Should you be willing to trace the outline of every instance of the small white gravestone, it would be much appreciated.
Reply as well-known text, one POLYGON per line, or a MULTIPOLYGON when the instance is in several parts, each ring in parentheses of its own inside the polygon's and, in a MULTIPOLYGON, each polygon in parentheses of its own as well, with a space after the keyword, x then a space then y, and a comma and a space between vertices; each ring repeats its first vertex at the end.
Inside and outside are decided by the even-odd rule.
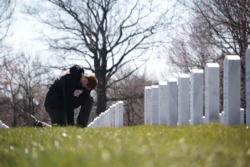
POLYGON ((245 59, 245 67, 246 73, 245 71, 246 83, 246 125, 249 126, 250 126, 250 48, 249 46, 246 52, 245 59))
POLYGON ((122 127, 123 126, 124 114, 124 105, 123 101, 119 101, 118 103, 119 109, 119 123, 118 127, 122 127))
POLYGON ((190 111, 191 125, 194 125, 203 123, 203 70, 201 69, 193 69, 191 73, 191 79, 190 77, 191 82, 190 97, 190 111))
POLYGON ((112 106, 113 105, 109 106, 108 111, 107 115, 108 113, 108 127, 111 127, 112 125, 112 106))
POLYGON ((231 56, 226 56, 224 60, 224 96, 223 101, 224 99, 224 113, 225 111, 224 118, 224 123, 227 125, 239 125, 240 123, 240 110, 241 96, 240 98, 241 92, 241 64, 240 57, 235 55, 229 55, 231 56))
POLYGON ((96 127, 100 126, 100 116, 97 116, 95 121, 95 125, 96 127))
POLYGON ((159 121, 158 118, 158 87, 157 85, 153 85, 151 88, 151 93, 152 107, 151 105, 152 109, 152 125, 158 125, 159 121))
POLYGON ((219 123, 222 123, 222 113, 219 113, 219 123))
POLYGON ((111 119, 110 112, 110 108, 105 111, 106 115, 106 121, 105 126, 110 127, 111 125, 111 119))
POLYGON ((93 121, 89 123, 87 127, 92 127, 93 121))
POLYGON ((147 125, 151 124, 152 116, 152 108, 151 93, 151 87, 147 86, 144 89, 144 124, 149 124, 147 125))
POLYGON ((119 108, 119 103, 117 102, 115 106, 115 127, 119 127, 119 113, 120 115, 119 108))
POLYGON ((104 127, 102 126, 104 126, 104 113, 101 113, 100 116, 99 120, 100 118, 100 126, 104 127))
POLYGON ((178 121, 178 106, 177 108, 178 103, 178 99, 177 94, 178 96, 177 85, 177 80, 175 79, 169 79, 167 85, 167 116, 167 125, 172 126, 176 126, 178 121))
POLYGON ((206 64, 205 73, 205 123, 215 122, 219 122, 220 101, 220 73, 219 64, 217 63, 208 63, 206 64))
POLYGON ((94 123, 95 119, 89 124, 89 127, 94 127, 94 123))
POLYGON ((91 127, 96 127, 97 123, 98 116, 97 118, 96 116, 92 123, 91 127))
POLYGON ((0 119, 0 129, 10 128, 6 125, 5 125, 0 119))
POLYGON ((112 105, 110 106, 109 107, 109 118, 110 124, 109 122, 110 125, 108 126, 112 127, 113 125, 113 121, 112 123, 113 119, 113 105, 112 105))
POLYGON ((115 127, 115 108, 116 104, 113 104, 111 107, 111 126, 114 127, 115 127))
POLYGON ((223 110, 220 114, 219 112, 219 122, 222 124, 224 124, 224 120, 223 115, 224 117, 224 112, 223 110))
POLYGON ((106 113, 107 109, 104 113, 104 125, 106 128, 107 124, 107 111, 106 113))
POLYGON ((202 122, 205 123, 206 121, 206 117, 204 115, 202 118, 202 122))
POLYGON ((245 113, 244 112, 244 108, 240 108, 240 124, 243 125, 244 123, 244 117, 245 113))
POLYGON ((189 125, 190 113, 190 99, 189 94, 190 80, 190 76, 187 74, 180 74, 178 80, 178 125, 189 125))
POLYGON ((167 105, 166 101, 167 97, 167 82, 159 82, 159 87, 158 92, 159 98, 158 103, 159 111, 158 109, 159 113, 158 117, 159 123, 159 125, 166 125, 167 123, 167 114, 166 109, 167 111, 167 105))

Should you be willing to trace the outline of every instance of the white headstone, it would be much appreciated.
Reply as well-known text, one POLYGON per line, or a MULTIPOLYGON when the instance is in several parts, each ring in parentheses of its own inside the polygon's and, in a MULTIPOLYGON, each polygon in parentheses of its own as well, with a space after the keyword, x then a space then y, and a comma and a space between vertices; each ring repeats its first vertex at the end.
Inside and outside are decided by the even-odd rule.
POLYGON ((222 114, 223 113, 219 113, 219 121, 222 125, 223 124, 222 121, 223 121, 222 114))
POLYGON ((96 124, 97 121, 97 118, 96 116, 92 123, 92 126, 90 127, 96 127, 97 122, 96 124))
POLYGON ((208 63, 206 64, 205 73, 205 123, 215 122, 219 122, 220 101, 220 73, 219 64, 217 63, 208 63))
POLYGON ((191 82, 190 97, 190 111, 191 125, 194 125, 203 123, 203 70, 201 69, 193 69, 191 73, 191 79, 190 77, 191 82))
POLYGON ((158 117, 159 115, 158 121, 159 119, 159 125, 166 125, 167 123, 167 111, 166 113, 167 107, 167 102, 166 104, 167 98, 167 82, 160 82, 159 85, 158 93, 159 97, 158 104, 159 109, 159 113, 158 117))
POLYGON ((225 124, 224 121, 224 111, 221 111, 221 113, 219 113, 219 121, 221 124, 225 124))
POLYGON ((103 127, 104 125, 104 113, 101 113, 100 116, 100 121, 99 119, 100 123, 100 126, 103 127))
POLYGON ((177 104, 178 106, 178 100, 177 81, 176 79, 169 79, 167 85, 167 125, 172 126, 176 126, 178 121, 178 109, 177 104))
POLYGON ((189 125, 190 113, 190 99, 189 95, 190 81, 190 76, 187 74, 181 74, 178 79, 178 121, 179 125, 189 125))
POLYGON ((110 115, 111 111, 110 113, 110 107, 107 111, 106 109, 106 123, 105 123, 107 127, 110 127, 111 125, 111 113, 110 115))
POLYGON ((99 117, 97 117, 97 119, 95 121, 95 127, 98 127, 99 125, 99 120, 98 122, 99 117))
POLYGON ((244 123, 244 117, 245 113, 244 112, 244 108, 240 108, 240 124, 243 125, 244 123))
POLYGON ((107 114, 107 109, 104 113, 104 126, 107 127, 107 117, 108 119, 107 114))
POLYGON ((235 55, 229 55, 231 56, 226 56, 224 60, 224 99, 223 97, 224 103, 224 113, 225 111, 224 119, 224 123, 227 125, 239 125, 240 123, 240 115, 241 91, 241 64, 240 57, 235 55))
POLYGON ((113 125, 113 103, 110 107, 109 105, 109 113, 110 123, 110 127, 114 126, 113 125))
POLYGON ((144 89, 144 124, 148 124, 149 125, 151 124, 152 116, 152 108, 151 93, 151 87, 147 86, 144 89))
POLYGON ((151 88, 151 92, 152 108, 152 125, 158 125, 159 122, 158 117, 158 87, 157 85, 153 85, 151 88))
POLYGON ((0 119, 0 129, 6 128, 10 128, 6 125, 5 125, 0 119))
POLYGON ((206 121, 206 117, 204 115, 202 118, 202 122, 205 123, 206 121))
POLYGON ((122 127, 123 126, 123 122, 124 118, 123 120, 124 116, 124 105, 123 101, 119 101, 118 103, 119 107, 119 126, 117 127, 122 127))
POLYGON ((93 121, 90 123, 89 123, 87 127, 92 127, 93 121))
POLYGON ((113 104, 111 107, 111 126, 114 127, 115 127, 115 108, 116 104, 113 104))
POLYGON ((246 71, 245 70, 246 84, 246 125, 249 126, 250 126, 250 48, 249 46, 246 52, 245 59, 245 69, 246 71))
POLYGON ((117 102, 115 106, 115 127, 119 127, 119 113, 120 115, 119 108, 119 103, 117 102))
POLYGON ((99 127, 100 125, 100 115, 96 117, 95 123, 96 127, 99 127))

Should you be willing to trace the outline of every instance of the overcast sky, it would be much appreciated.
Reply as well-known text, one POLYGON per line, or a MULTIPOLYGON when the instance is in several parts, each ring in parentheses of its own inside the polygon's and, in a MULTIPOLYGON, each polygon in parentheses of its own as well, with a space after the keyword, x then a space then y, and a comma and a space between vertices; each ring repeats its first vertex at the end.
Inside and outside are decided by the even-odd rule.
POLYGON ((9 31, 9 35, 6 39, 6 43, 18 50, 23 49, 34 50, 38 50, 43 49, 46 47, 38 40, 39 34, 38 32, 41 27, 41 25, 33 21, 31 21, 31 18, 23 13, 22 2, 23 0, 17 0, 16 2, 16 6, 15 11, 13 16, 13 20, 9 31))
MULTIPOLYGON (((23 51, 27 51, 30 53, 34 54, 34 55, 38 53, 41 54, 45 58, 47 58, 53 53, 44 51, 47 47, 39 41, 39 35, 40 37, 39 31, 41 30, 42 26, 42 25, 36 22, 32 21, 32 18, 22 12, 24 9, 22 8, 22 4, 24 1, 27 2, 27 0, 17 0, 16 8, 14 13, 13 22, 9 31, 9 35, 6 39, 6 43, 11 46, 17 51, 15 52, 23 51)), ((147 69, 147 73, 154 79, 161 81, 161 73, 168 72, 166 71, 164 62, 154 59, 153 59, 149 61, 145 67, 147 69)))

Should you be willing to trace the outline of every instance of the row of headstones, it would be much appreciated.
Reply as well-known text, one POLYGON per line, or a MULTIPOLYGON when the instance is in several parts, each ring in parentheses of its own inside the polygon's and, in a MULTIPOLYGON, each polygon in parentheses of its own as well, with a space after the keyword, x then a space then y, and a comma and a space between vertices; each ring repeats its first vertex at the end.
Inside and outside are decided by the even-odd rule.
POLYGON ((123 101, 118 101, 118 102, 110 106, 106 111, 102 113, 98 116, 90 123, 89 123, 88 127, 121 127, 123 126, 123 122, 124 106, 123 101))
POLYGON ((7 125, 5 125, 0 119, 0 129, 9 128, 7 125))
MULTIPOLYGON (((244 110, 240 108, 241 100, 241 61, 239 56, 235 55, 230 55, 225 57, 224 62, 223 95, 223 112, 220 112, 220 71, 218 63, 207 63, 205 69, 205 91, 203 86, 204 72, 202 69, 196 69, 192 70, 190 75, 186 74, 179 75, 178 80, 173 79, 166 82, 160 82, 159 85, 147 86, 144 90, 144 115, 144 123, 154 125, 194 125, 203 123, 218 122, 227 125, 239 125, 244 123, 244 110), (205 93, 205 116, 203 116, 203 94, 205 93)), ((250 98, 250 49, 247 50, 246 57, 246 93, 247 97, 246 120, 248 126, 250 123, 250 104, 249 106, 250 98)))

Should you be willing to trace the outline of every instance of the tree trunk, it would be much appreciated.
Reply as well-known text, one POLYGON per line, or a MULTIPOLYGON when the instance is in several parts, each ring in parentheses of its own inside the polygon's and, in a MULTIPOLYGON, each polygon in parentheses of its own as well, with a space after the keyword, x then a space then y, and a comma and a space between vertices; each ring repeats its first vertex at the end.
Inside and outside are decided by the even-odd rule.
MULTIPOLYGON (((100 59, 98 57, 96 53, 95 56, 95 61, 94 61, 96 73, 95 74, 98 80, 97 91, 97 107, 96 112, 97 116, 106 110, 107 96, 106 97, 107 83, 107 77, 106 79, 107 70, 106 72, 107 66, 107 55, 106 48, 104 47, 100 53, 99 51, 100 59)), ((105 45, 105 41, 104 44, 105 45)))
MULTIPOLYGON (((106 106, 107 100, 106 91, 107 87, 106 89, 107 84, 106 77, 106 64, 104 61, 101 65, 101 68, 97 68, 95 69, 100 69, 102 70, 97 70, 96 74, 97 80, 98 78, 97 93, 97 107, 96 112, 97 116, 106 110, 106 106)), ((105 57, 104 55, 103 57, 105 57)), ((99 64, 98 62, 97 64, 99 64)))
POLYGON ((130 126, 131 125, 130 114, 130 110, 127 110, 127 118, 128 122, 127 120, 127 126, 130 126))
POLYGON ((16 127, 17 125, 17 113, 15 107, 13 109, 13 120, 12 127, 16 127))
POLYGON ((97 107, 96 112, 97 116, 106 110, 106 104, 107 100, 106 93, 106 89, 104 85, 100 84, 100 80, 99 79, 99 83, 97 87, 98 96, 97 97, 97 107))

